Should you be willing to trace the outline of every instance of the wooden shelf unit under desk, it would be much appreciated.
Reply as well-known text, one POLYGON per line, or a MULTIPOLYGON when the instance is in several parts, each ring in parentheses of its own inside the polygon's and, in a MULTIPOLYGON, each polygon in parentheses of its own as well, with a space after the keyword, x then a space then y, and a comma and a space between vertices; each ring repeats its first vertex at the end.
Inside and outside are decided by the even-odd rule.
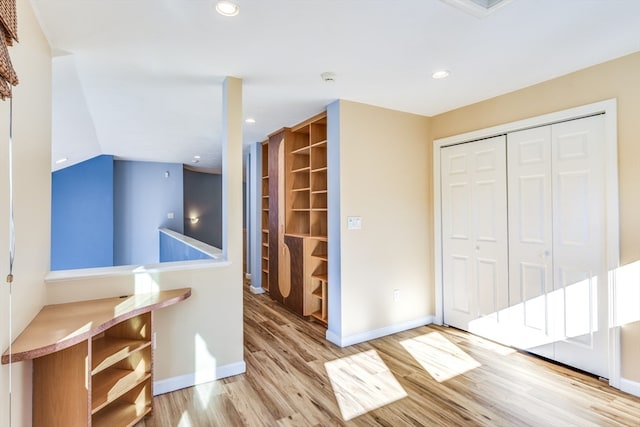
POLYGON ((2 364, 33 359, 33 426, 131 426, 152 411, 153 366, 152 329, 153 311, 183 301, 191 295, 190 287, 144 294, 45 306, 11 345, 12 354, 7 350, 2 356, 2 364))

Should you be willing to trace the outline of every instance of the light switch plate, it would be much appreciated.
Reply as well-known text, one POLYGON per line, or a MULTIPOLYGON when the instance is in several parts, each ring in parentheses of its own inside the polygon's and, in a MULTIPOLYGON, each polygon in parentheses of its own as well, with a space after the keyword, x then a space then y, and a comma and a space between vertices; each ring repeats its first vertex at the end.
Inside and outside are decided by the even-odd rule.
POLYGON ((360 229, 362 228, 361 217, 359 216, 348 216, 347 219, 347 229, 350 230, 355 230, 360 229))
POLYGON ((167 218, 170 219, 174 219, 174 214, 175 213, 171 212, 167 214, 167 218))

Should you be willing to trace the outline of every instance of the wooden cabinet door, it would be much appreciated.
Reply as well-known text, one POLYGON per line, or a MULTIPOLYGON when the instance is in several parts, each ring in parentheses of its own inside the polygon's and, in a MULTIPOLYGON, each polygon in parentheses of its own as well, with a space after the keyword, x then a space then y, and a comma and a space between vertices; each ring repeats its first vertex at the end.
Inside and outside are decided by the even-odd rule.
POLYGON ((300 237, 285 235, 284 242, 288 252, 288 265, 283 268, 288 268, 288 277, 290 281, 289 286, 289 293, 284 299, 284 305, 299 315, 303 315, 304 274, 304 239, 300 237))

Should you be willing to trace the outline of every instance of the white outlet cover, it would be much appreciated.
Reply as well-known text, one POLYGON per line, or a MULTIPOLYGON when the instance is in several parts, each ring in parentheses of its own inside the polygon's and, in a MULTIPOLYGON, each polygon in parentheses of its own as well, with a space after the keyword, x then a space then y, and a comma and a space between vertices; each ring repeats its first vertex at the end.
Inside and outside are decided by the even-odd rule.
POLYGON ((167 218, 170 219, 174 219, 174 214, 175 213, 171 212, 167 214, 167 218))

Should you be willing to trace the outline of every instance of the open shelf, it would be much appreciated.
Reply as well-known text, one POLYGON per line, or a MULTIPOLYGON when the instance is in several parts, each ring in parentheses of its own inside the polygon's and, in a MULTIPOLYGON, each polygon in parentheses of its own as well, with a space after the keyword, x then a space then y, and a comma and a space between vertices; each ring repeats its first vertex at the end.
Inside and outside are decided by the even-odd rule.
POLYGON ((108 368, 101 376, 101 380, 97 386, 93 387, 92 392, 92 413, 95 413, 114 401, 113 396, 119 396, 150 379, 151 375, 149 372, 135 370, 112 368, 108 368))
POLYGON ((326 315, 323 315, 323 313, 321 310, 314 312, 310 316, 318 320, 322 323, 325 324, 327 323, 327 319, 326 315))
POLYGON ((94 340, 92 346, 93 350, 92 357, 92 369, 91 374, 95 375, 110 366, 126 358, 132 353, 144 348, 150 346, 150 341, 134 339, 123 339, 104 336, 94 340))
POLYGON ((145 416, 151 412, 151 401, 152 395, 150 385, 147 381, 135 387, 106 407, 92 415, 92 427, 133 426, 145 416))
POLYGON ((261 284, 262 288, 268 291, 269 287, 269 230, 270 202, 271 204, 269 186, 269 165, 268 140, 261 143, 261 165, 262 187, 262 213, 261 222, 262 234, 261 238, 262 242, 262 247, 261 284))
POLYGON ((92 339, 91 348, 91 409, 94 419, 92 425, 109 425, 114 426, 131 425, 151 410, 152 366, 151 333, 151 313, 145 313, 114 325, 92 339))
POLYGON ((299 148, 292 151, 290 152, 293 154, 306 155, 308 156, 310 151, 310 147, 306 145, 304 146, 299 148))
POLYGON ((319 241, 314 247, 311 256, 325 260, 327 260, 328 254, 328 249, 327 242, 325 241, 319 241))

